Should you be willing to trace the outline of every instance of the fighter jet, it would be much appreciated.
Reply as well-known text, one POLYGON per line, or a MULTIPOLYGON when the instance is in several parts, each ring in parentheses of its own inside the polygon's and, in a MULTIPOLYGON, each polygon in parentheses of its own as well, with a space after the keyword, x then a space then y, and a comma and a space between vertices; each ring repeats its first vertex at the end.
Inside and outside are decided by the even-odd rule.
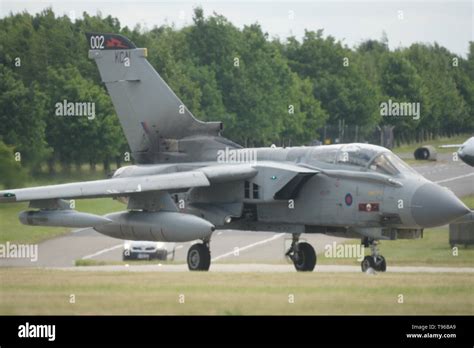
POLYGON ((147 49, 136 47, 129 39, 117 34, 88 33, 89 57, 96 62, 102 80, 110 95, 136 164, 119 168, 110 179, 0 191, 0 202, 29 202, 30 210, 20 213, 22 224, 47 226, 90 227, 105 235, 126 240, 141 240, 171 242, 201 241, 190 247, 187 256, 188 269, 192 271, 208 271, 211 263, 210 242, 215 229, 266 231, 292 234, 292 242, 285 255, 292 260, 297 271, 313 271, 317 261, 315 250, 308 242, 299 241, 302 234, 320 233, 349 238, 360 238, 363 245, 372 249, 361 263, 361 270, 386 271, 386 259, 378 252, 377 243, 381 240, 422 238, 424 228, 444 225, 471 212, 451 191, 422 177, 386 148, 360 143, 320 146, 245 148, 221 136, 222 128, 221 122, 202 122, 196 119, 150 64, 147 60, 147 49), (100 216, 70 210, 69 199, 110 197, 127 203, 127 210, 100 216))
POLYGON ((457 153, 459 158, 463 161, 470 166, 474 166, 474 137, 471 137, 466 141, 462 144, 454 144, 442 145, 439 147, 444 148, 458 148, 457 153))

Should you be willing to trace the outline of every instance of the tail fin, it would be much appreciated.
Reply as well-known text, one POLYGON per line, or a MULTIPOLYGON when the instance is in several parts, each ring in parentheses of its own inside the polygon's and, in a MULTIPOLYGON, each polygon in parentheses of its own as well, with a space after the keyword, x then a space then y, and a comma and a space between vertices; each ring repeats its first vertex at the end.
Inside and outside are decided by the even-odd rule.
POLYGON ((180 139, 197 136, 212 137, 217 137, 222 127, 222 122, 203 122, 196 119, 150 64, 147 60, 147 48, 138 48, 129 40, 123 36, 115 34, 91 33, 86 33, 90 49, 88 57, 96 61, 102 80, 105 84, 110 95, 135 160, 139 163, 154 163, 169 160, 169 153, 179 153, 178 145, 180 139))

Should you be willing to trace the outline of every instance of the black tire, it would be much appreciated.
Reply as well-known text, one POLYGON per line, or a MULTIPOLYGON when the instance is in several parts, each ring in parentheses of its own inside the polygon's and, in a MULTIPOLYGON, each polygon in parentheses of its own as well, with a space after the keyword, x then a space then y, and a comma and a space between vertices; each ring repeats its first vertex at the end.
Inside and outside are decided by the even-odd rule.
POLYGON ((427 160, 429 157, 429 151, 426 149, 424 149, 422 153, 422 159, 427 160))
POLYGON ((384 257, 380 255, 378 256, 377 257, 375 263, 375 269, 376 271, 385 272, 386 270, 386 261, 384 257))
POLYGON ((311 272, 314 270, 317 260, 316 254, 313 247, 307 243, 303 242, 298 244, 297 249, 298 251, 294 255, 295 257, 293 261, 295 267, 297 271, 302 272, 311 272))
POLYGON ((208 271, 210 267, 211 259, 209 248, 203 244, 194 244, 189 250, 187 256, 188 269, 191 271, 208 271))
POLYGON ((122 254, 122 259, 123 261, 127 261, 127 260, 131 259, 131 255, 130 257, 131 254, 129 250, 124 250, 122 254))
POLYGON ((362 262, 361 263, 361 269, 364 273, 370 268, 376 269, 375 268, 375 264, 374 260, 372 256, 365 256, 362 262))
POLYGON ((154 258, 158 260, 167 260, 167 254, 168 254, 166 250, 157 250, 154 255, 154 258))

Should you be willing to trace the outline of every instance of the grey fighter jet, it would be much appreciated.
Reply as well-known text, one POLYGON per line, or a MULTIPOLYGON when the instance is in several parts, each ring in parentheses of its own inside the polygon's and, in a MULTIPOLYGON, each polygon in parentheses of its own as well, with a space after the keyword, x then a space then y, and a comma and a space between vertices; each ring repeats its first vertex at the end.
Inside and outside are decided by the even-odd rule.
POLYGON ((196 119, 148 62, 146 48, 138 48, 128 39, 117 34, 88 33, 87 38, 90 46, 89 57, 95 61, 115 107, 136 164, 119 168, 110 179, 0 191, 0 202, 16 202, 29 201, 31 210, 20 213, 20 221, 27 225, 90 227, 103 234, 119 239, 173 242, 202 241, 190 247, 187 257, 188 269, 193 270, 208 270, 210 266, 210 243, 213 232, 217 229, 268 231, 293 234, 292 243, 286 254, 293 262, 297 271, 312 271, 316 264, 316 255, 312 245, 299 240, 302 233, 317 233, 361 239, 365 247, 371 247, 372 253, 362 261, 361 269, 386 270, 386 262, 375 246, 379 240, 422 238, 424 228, 445 225, 469 213, 469 209, 450 191, 423 178, 386 148, 367 144, 349 144, 309 147, 269 148, 245 148, 221 136, 222 126, 221 122, 202 122, 196 119), (110 197, 126 202, 127 210, 101 216, 83 213, 70 209, 68 199, 110 197))
POLYGON ((458 148, 457 153, 459 157, 463 161, 467 164, 471 166, 474 166, 474 137, 471 137, 462 144, 454 144, 442 145, 439 147, 444 148, 458 148))

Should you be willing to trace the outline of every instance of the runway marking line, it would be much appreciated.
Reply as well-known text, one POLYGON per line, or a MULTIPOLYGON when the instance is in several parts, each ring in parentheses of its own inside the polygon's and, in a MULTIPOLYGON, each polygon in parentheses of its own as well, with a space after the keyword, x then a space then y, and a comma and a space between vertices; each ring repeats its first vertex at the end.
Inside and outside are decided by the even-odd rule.
POLYGON ((109 248, 103 249, 95 253, 87 255, 81 258, 84 260, 87 259, 90 259, 94 257, 102 254, 119 248, 119 247, 123 247, 123 243, 122 243, 120 244, 119 244, 109 248))
MULTIPOLYGON (((238 248, 239 252, 242 251, 255 247, 259 245, 265 244, 269 242, 280 238, 286 235, 284 234, 286 233, 279 233, 267 239, 266 239, 241 247, 238 248)), ((235 254, 235 250, 233 250, 229 252, 218 256, 212 259, 211 261, 215 261, 235 254)))
POLYGON ((467 174, 455 177, 444 179, 433 182, 438 184, 447 182, 456 180, 461 179, 472 176, 474 175, 474 173, 471 173, 467 174))
POLYGON ((85 228, 83 228, 77 229, 72 231, 72 233, 79 233, 84 231, 87 230, 92 229, 89 227, 85 228))

